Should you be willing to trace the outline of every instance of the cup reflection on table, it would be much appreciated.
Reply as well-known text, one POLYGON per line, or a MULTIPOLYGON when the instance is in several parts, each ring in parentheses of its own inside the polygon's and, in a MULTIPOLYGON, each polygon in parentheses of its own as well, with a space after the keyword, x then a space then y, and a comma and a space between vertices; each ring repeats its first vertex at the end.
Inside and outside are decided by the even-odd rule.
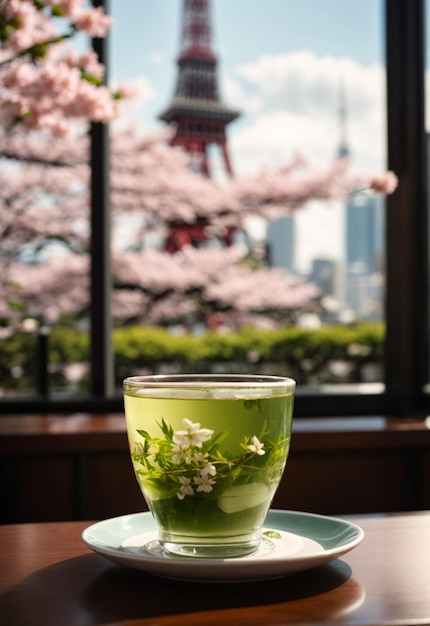
POLYGON ((235 375, 184 375, 131 376, 124 381, 124 403, 130 452, 135 474, 147 504, 157 524, 159 541, 164 551, 172 555, 206 558, 240 557, 255 552, 261 542, 263 524, 284 470, 289 451, 295 387, 293 379, 273 376, 235 375))

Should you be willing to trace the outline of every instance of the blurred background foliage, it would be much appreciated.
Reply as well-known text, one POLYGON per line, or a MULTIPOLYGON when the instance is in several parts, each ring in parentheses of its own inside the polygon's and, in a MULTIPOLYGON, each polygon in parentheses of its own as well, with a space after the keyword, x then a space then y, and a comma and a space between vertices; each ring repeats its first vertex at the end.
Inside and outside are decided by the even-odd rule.
MULTIPOLYGON (((222 333, 209 330, 199 335, 185 334, 175 335, 163 328, 139 326, 131 326, 115 329, 113 340, 115 359, 115 383, 119 390, 124 377, 141 374, 187 372, 218 372, 255 373, 292 376, 300 385, 317 385, 327 383, 352 383, 380 381, 384 347, 384 323, 375 322, 310 329, 291 327, 275 330, 244 328, 237 332, 222 333)), ((50 390, 85 390, 88 386, 89 332, 78 332, 66 322, 53 327, 48 338, 48 373, 50 390)), ((37 386, 38 368, 43 367, 40 351, 40 337, 30 333, 18 333, 0 340, 0 377, 3 396, 15 391, 34 390, 37 386)))

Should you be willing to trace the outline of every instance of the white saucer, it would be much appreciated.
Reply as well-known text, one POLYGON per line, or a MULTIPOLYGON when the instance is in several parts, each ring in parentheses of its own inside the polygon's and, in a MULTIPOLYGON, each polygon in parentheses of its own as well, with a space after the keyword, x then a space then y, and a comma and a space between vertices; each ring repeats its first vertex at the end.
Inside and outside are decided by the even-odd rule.
POLYGON ((264 540, 256 553, 245 557, 226 559, 178 558, 164 555, 157 541, 156 525, 150 513, 139 513, 108 519, 94 524, 84 530, 82 537, 87 546, 113 562, 165 578, 206 582, 222 582, 258 580, 278 578, 321 565, 337 558, 349 551, 362 541, 364 534, 360 527, 352 523, 336 518, 300 512, 271 510, 266 519, 264 527, 264 540))

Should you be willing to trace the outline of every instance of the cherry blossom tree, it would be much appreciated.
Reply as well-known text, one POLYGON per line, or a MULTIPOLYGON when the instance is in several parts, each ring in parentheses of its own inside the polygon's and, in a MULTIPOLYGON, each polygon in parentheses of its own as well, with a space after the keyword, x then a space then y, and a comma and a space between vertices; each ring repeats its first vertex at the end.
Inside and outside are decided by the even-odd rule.
MULTIPOLYGON (((85 0, 0 0, 0 185, 0 316, 6 326, 20 319, 21 314, 40 316, 52 324, 63 314, 84 315, 88 307, 88 280, 89 258, 88 137, 82 124, 90 121, 107 122, 118 116, 118 100, 128 92, 125 88, 113 94, 103 83, 104 68, 92 50, 81 54, 66 44, 79 30, 92 37, 104 37, 112 21, 101 9, 88 8, 85 0), (62 255, 48 256, 54 242, 61 246, 62 255)), ((300 159, 276 171, 263 172, 260 176, 222 185, 192 173, 188 154, 169 146, 169 131, 143 138, 133 129, 113 135, 111 180, 113 218, 116 225, 129 224, 126 249, 117 237, 113 237, 113 310, 117 320, 164 324, 187 320, 214 324, 269 323, 277 316, 288 322, 294 312, 307 306, 317 294, 316 289, 280 270, 260 266, 258 271, 246 263, 244 248, 212 249, 206 247, 214 242, 233 243, 233 233, 243 230, 247 219, 255 214, 269 221, 304 206, 308 200, 344 197, 354 187, 373 185, 379 191, 386 192, 387 177, 352 179, 346 163, 336 164, 326 172, 295 175, 306 164, 300 159), (164 229, 168 242, 164 251, 147 249, 142 244, 144 236, 164 229), (204 249, 193 249, 193 237, 197 237, 204 249)))
POLYGON ((114 94, 103 84, 104 66, 99 63, 93 50, 81 54, 65 43, 79 31, 96 38, 104 37, 112 19, 99 8, 88 8, 84 0, 0 0, 0 125, 4 128, 10 128, 18 123, 30 130, 48 130, 56 135, 63 136, 71 131, 75 122, 89 121, 107 122, 118 116, 118 101, 122 95, 121 90, 114 94))
POLYGON ((247 264, 240 264, 247 253, 239 246, 232 246, 222 250, 209 248, 197 249, 187 245, 182 251, 172 255, 153 250, 121 254, 115 258, 117 292, 114 301, 114 311, 120 318, 127 316, 129 320, 154 324, 190 321, 194 324, 198 322, 211 327, 223 326, 232 328, 244 325, 274 326, 274 315, 282 317, 285 322, 293 311, 307 307, 312 299, 319 294, 315 287, 289 275, 284 270, 264 267, 256 271, 247 264))
MULTIPOLYGON (((310 307, 317 294, 315 287, 289 275, 283 270, 264 267, 254 270, 246 260, 247 251, 238 245, 222 249, 207 247, 229 227, 240 231, 249 215, 261 215, 270 220, 304 207, 311 198, 332 199, 346 196, 351 190, 375 185, 378 191, 391 191, 396 179, 390 174, 352 176, 346 163, 336 164, 324 173, 307 172, 304 163, 297 160, 288 167, 224 185, 194 174, 189 167, 189 156, 179 149, 170 147, 166 132, 149 137, 140 137, 133 129, 114 134, 112 138, 112 208, 114 225, 127 224, 126 246, 114 232, 112 253, 114 274, 113 313, 118 323, 131 322, 162 324, 202 322, 209 326, 222 325, 232 327, 245 324, 273 325, 275 318, 287 324, 294 318, 294 313, 310 307), (142 239, 150 230, 168 232, 172 224, 202 224, 206 235, 205 248, 184 246, 174 254, 145 247, 142 239)), ((4 157, 0 175, 0 261, 2 268, 0 283, 0 317, 11 319, 11 303, 17 303, 15 314, 18 319, 21 307, 28 315, 43 315, 47 322, 53 323, 63 314, 84 315, 88 305, 88 201, 87 186, 89 170, 86 164, 87 139, 83 136, 49 142, 49 150, 42 135, 16 132, 0 135, 0 153, 4 157), (46 257, 52 242, 61 243, 67 255, 46 257)))

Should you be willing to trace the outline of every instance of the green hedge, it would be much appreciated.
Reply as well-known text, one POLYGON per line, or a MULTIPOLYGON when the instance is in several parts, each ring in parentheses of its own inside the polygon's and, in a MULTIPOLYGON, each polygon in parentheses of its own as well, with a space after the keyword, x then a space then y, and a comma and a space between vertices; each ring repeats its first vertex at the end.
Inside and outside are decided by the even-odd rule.
MULTIPOLYGON (((209 371, 261 372, 293 376, 300 384, 318 384, 326 382, 359 382, 365 379, 365 364, 381 364, 383 356, 384 328, 383 323, 361 324, 348 326, 334 326, 313 330, 291 327, 280 330, 268 331, 247 328, 235 333, 208 332, 202 335, 188 335, 176 336, 161 328, 147 327, 127 327, 114 330, 115 374, 117 386, 126 375, 138 373, 154 373, 170 371, 209 371)), ((34 388, 38 366, 36 337, 26 334, 17 334, 12 337, 0 340, 0 385, 3 390, 22 390, 34 388)), ((50 380, 51 387, 59 388, 68 386, 62 369, 66 363, 88 363, 89 349, 88 333, 78 332, 69 326, 59 326, 52 330, 49 340, 50 380)), ((80 386, 85 387, 86 381, 81 381, 80 386)))
POLYGON ((175 366, 184 371, 211 371, 224 368, 253 372, 265 369, 292 376, 300 383, 316 383, 334 381, 333 365, 341 363, 344 371, 343 380, 349 382, 360 382, 363 365, 370 363, 381 363, 383 355, 384 324, 359 324, 346 327, 339 326, 327 327, 317 330, 310 330, 293 327, 274 331, 265 331, 248 328, 236 333, 222 334, 210 332, 200 336, 171 336, 161 329, 147 328, 119 329, 115 334, 116 369, 121 378, 137 370, 157 370, 161 367, 175 366))

